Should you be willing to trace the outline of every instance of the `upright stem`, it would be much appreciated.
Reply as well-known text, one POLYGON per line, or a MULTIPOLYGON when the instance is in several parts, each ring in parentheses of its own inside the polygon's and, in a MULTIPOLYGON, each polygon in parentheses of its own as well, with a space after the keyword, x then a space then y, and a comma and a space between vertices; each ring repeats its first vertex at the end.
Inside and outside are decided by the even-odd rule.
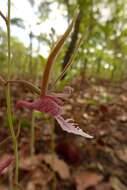
MULTIPOLYGON (((56 147, 55 142, 55 125, 54 120, 52 120, 53 128, 52 126, 51 137, 51 144, 52 158, 52 163, 54 166, 55 162, 55 145, 56 147)), ((53 179, 52 186, 52 190, 56 190, 57 186, 57 180, 55 171, 53 171, 53 179)))
MULTIPOLYGON (((10 85, 8 82, 7 85, 5 89, 6 93, 7 110, 8 124, 9 122, 10 131, 12 138, 13 142, 13 146, 15 157, 16 166, 15 171, 15 184, 18 184, 18 161, 19 163, 18 154, 18 148, 17 139, 14 131, 12 119, 11 101, 10 86, 10 85)), ((11 4, 11 0, 8 0, 8 13, 7 28, 7 34, 8 50, 8 80, 10 80, 11 74, 11 53, 10 38, 10 14, 11 4)))
POLYGON ((32 118, 31 127, 31 135, 30 139, 31 137, 30 144, 30 148, 31 160, 33 158, 35 151, 35 115, 33 110, 32 114, 32 118))
MULTIPOLYGON (((30 134, 31 132, 30 136, 31 140, 30 138, 30 147, 31 161, 35 153, 35 120, 36 118, 34 110, 32 113, 31 129, 30 134)), ((35 83, 37 86, 37 81, 36 74, 35 75, 35 83)))

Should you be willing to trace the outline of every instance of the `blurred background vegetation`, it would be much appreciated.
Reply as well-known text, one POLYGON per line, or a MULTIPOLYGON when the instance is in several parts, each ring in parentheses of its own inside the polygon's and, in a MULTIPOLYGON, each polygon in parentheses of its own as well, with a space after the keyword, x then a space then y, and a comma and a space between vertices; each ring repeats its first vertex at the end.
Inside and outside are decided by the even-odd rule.
MULTIPOLYGON (((127 26, 126 22, 127 18, 127 5, 126 0, 65 0, 40 0, 38 4, 36 0, 28 0, 33 10, 35 6, 37 7, 36 16, 38 20, 38 24, 45 22, 49 19, 49 17, 52 12, 52 5, 55 4, 57 5, 57 9, 62 9, 61 14, 68 24, 73 17, 75 11, 78 7, 79 11, 78 16, 75 25, 74 29, 70 37, 66 43, 60 55, 57 59, 53 72, 53 78, 55 79, 60 73, 64 68, 70 59, 72 55, 76 52, 76 56, 75 60, 67 74, 65 78, 66 80, 70 80, 74 77, 79 75, 83 77, 92 77, 96 79, 103 79, 110 80, 114 82, 118 82, 123 80, 126 76, 127 72, 127 63, 126 65, 127 57, 126 53, 127 51, 127 26), (81 36, 84 36, 84 39, 79 49, 75 49, 77 41, 81 36)), ((12 77, 21 78, 30 78, 34 80, 42 74, 42 69, 46 61, 45 57, 40 51, 41 46, 45 45, 50 50, 55 42, 59 37, 56 31, 52 26, 50 32, 46 33, 42 30, 38 35, 34 34, 31 24, 28 35, 29 37, 29 46, 26 46, 21 40, 16 37, 12 36, 11 39, 12 53, 11 57, 12 65, 12 77), (36 52, 35 50, 33 40, 36 39, 37 45, 36 52)), ((7 38, 6 31, 0 26, 0 73, 2 76, 6 76, 7 68, 7 38)), ((16 17, 11 19, 11 24, 22 29, 22 30, 26 30, 25 21, 21 18, 16 17)), ((62 23, 59 23, 59 27, 61 27, 62 23)))

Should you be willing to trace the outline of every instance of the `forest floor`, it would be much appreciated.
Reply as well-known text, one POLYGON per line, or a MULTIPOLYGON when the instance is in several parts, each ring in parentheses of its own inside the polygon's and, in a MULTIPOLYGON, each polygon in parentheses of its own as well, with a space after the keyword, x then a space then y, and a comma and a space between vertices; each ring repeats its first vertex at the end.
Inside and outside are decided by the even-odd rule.
MULTIPOLYGON (((35 112, 35 155, 31 157, 30 155, 31 121, 32 113, 27 109, 17 110, 14 105, 14 108, 15 117, 13 119, 15 130, 18 133, 20 161, 19 170, 20 173, 19 178, 20 184, 18 189, 29 190, 76 190, 127 190, 127 81, 119 85, 112 85, 105 81, 95 82, 91 82, 87 80, 82 80, 78 78, 73 81, 71 85, 74 89, 74 91, 69 99, 65 102, 63 114, 65 118, 73 118, 85 132, 95 137, 92 139, 85 139, 82 137, 63 132, 59 126, 55 128, 56 134, 53 134, 53 126, 57 124, 46 115, 35 112), (20 127, 20 131, 18 131, 19 125, 20 127)), ((0 88, 0 162, 6 158, 10 154, 12 154, 12 143, 10 138, 6 114, 6 105, 4 92, 0 88)), ((28 91, 28 90, 17 85, 12 87, 13 102, 15 106, 17 100, 22 99, 33 100, 33 94, 28 91)), ((8 170, 7 168, 0 177, 0 190, 9 190, 9 181, 13 181, 13 176, 11 176, 12 167, 8 170)))

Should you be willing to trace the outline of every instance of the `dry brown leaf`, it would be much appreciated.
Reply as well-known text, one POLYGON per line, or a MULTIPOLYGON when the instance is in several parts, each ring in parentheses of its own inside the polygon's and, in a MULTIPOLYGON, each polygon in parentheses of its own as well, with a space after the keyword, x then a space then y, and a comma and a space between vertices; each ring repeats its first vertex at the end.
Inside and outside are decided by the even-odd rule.
POLYGON ((49 164, 52 169, 57 172, 62 179, 66 179, 70 178, 70 171, 68 165, 62 160, 57 157, 57 155, 53 155, 47 154, 43 156, 43 158, 45 162, 45 163, 49 164))
POLYGON ((124 185, 120 182, 118 178, 114 177, 111 177, 110 180, 111 185, 114 190, 127 190, 127 188, 124 186, 126 185, 124 185))
POLYGON ((120 98, 123 102, 127 103, 127 96, 123 94, 121 96, 120 94, 120 98))
POLYGON ((8 188, 6 186, 2 185, 0 185, 0 190, 8 190, 8 188))
POLYGON ((6 174, 10 166, 11 168, 12 164, 11 161, 9 165, 7 163, 7 168, 6 166, 6 160, 8 163, 8 159, 9 161, 12 157, 12 155, 6 154, 5 154, 1 156, 0 159, 0 164, 3 165, 5 165, 4 169, 3 167, 2 165, 1 167, 1 169, 3 168, 3 170, 0 171, 2 172, 0 173, 6 174))
POLYGON ((74 176, 76 182, 77 188, 77 190, 84 190, 88 188, 89 187, 97 185, 103 178, 103 176, 99 174, 91 172, 81 172, 77 174, 74 176))
POLYGON ((96 190, 112 190, 112 188, 110 184, 111 183, 105 183, 107 182, 103 183, 105 182, 102 183, 97 185, 95 189, 96 190))
POLYGON ((29 181, 26 187, 26 190, 36 190, 35 187, 36 189, 34 182, 33 181, 29 181))
POLYGON ((31 174, 31 178, 27 185, 27 190, 32 190, 30 189, 35 190, 36 190, 36 187, 41 187, 39 188, 44 189, 46 188, 48 183, 52 180, 53 176, 51 172, 47 167, 43 165, 43 167, 41 168, 37 168, 33 170, 31 174))
POLYGON ((123 90, 127 90, 127 81, 123 82, 123 84, 121 86, 123 90))
POLYGON ((127 115, 121 115, 117 117, 117 120, 122 122, 126 122, 127 120, 127 115))
POLYGON ((44 166, 42 170, 42 167, 41 169, 39 168, 35 169, 32 173, 32 182, 33 180, 36 184, 40 184, 44 186, 45 185, 51 180, 53 176, 52 177, 51 170, 50 172, 48 168, 46 168, 46 165, 44 169, 44 166))
MULTIPOLYGON (((39 189, 44 190, 48 190, 48 187, 41 187, 36 185, 33 181, 29 181, 26 186, 25 189, 26 190, 35 190, 39 189)), ((0 190, 1 190, 1 189, 0 188, 0 190)))
POLYGON ((119 159, 127 163, 127 148, 126 148, 119 150, 116 152, 118 157, 119 157, 119 159))
POLYGON ((85 103, 85 99, 79 98, 77 98, 77 102, 81 104, 84 104, 85 103))
POLYGON ((24 170, 32 170, 38 166, 39 166, 41 160, 42 160, 41 156, 42 157, 41 155, 37 155, 37 156, 32 157, 34 158, 29 157, 21 158, 20 161, 19 167, 24 170))
POLYGON ((64 105, 64 110, 65 112, 72 109, 72 106, 70 105, 64 105))

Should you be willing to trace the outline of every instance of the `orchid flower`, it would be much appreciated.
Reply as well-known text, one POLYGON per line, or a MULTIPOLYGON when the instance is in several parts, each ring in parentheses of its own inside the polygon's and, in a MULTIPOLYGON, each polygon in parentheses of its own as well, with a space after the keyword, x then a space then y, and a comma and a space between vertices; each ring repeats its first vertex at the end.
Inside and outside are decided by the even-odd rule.
POLYGON ((58 41, 55 46, 52 50, 47 60, 47 61, 43 75, 40 98, 32 102, 30 102, 22 100, 18 101, 17 106, 18 108, 23 107, 27 108, 31 110, 35 110, 46 113, 55 118, 63 130, 67 131, 67 132, 76 134, 88 138, 93 138, 93 137, 82 131, 84 130, 80 129, 76 123, 74 123, 72 119, 67 119, 65 120, 62 116, 62 109, 63 101, 60 99, 65 98, 69 97, 66 91, 62 93, 54 94, 56 93, 47 93, 48 83, 49 78, 50 74, 51 68, 55 60, 58 55, 60 50, 64 43, 64 42, 68 36, 72 29, 74 24, 74 19, 72 22, 61 38, 58 41))
POLYGON ((9 166, 13 160, 13 159, 14 158, 10 157, 8 158, 4 161, 1 163, 0 164, 0 175, 3 171, 3 170, 9 166))
MULTIPOLYGON (((64 119, 61 114, 62 114, 62 100, 54 95, 44 95, 44 96, 38 99, 33 102, 30 102, 21 100, 17 103, 17 107, 19 108, 21 107, 25 107, 31 110, 35 110, 49 114, 51 116, 56 119, 59 124, 63 130, 68 131, 66 132, 72 133, 83 136, 84 137, 88 138, 92 138, 93 137, 89 135, 82 131, 82 129, 80 129, 76 123, 74 123, 72 119, 64 119)), ((61 95, 62 97, 62 94, 61 95)))

